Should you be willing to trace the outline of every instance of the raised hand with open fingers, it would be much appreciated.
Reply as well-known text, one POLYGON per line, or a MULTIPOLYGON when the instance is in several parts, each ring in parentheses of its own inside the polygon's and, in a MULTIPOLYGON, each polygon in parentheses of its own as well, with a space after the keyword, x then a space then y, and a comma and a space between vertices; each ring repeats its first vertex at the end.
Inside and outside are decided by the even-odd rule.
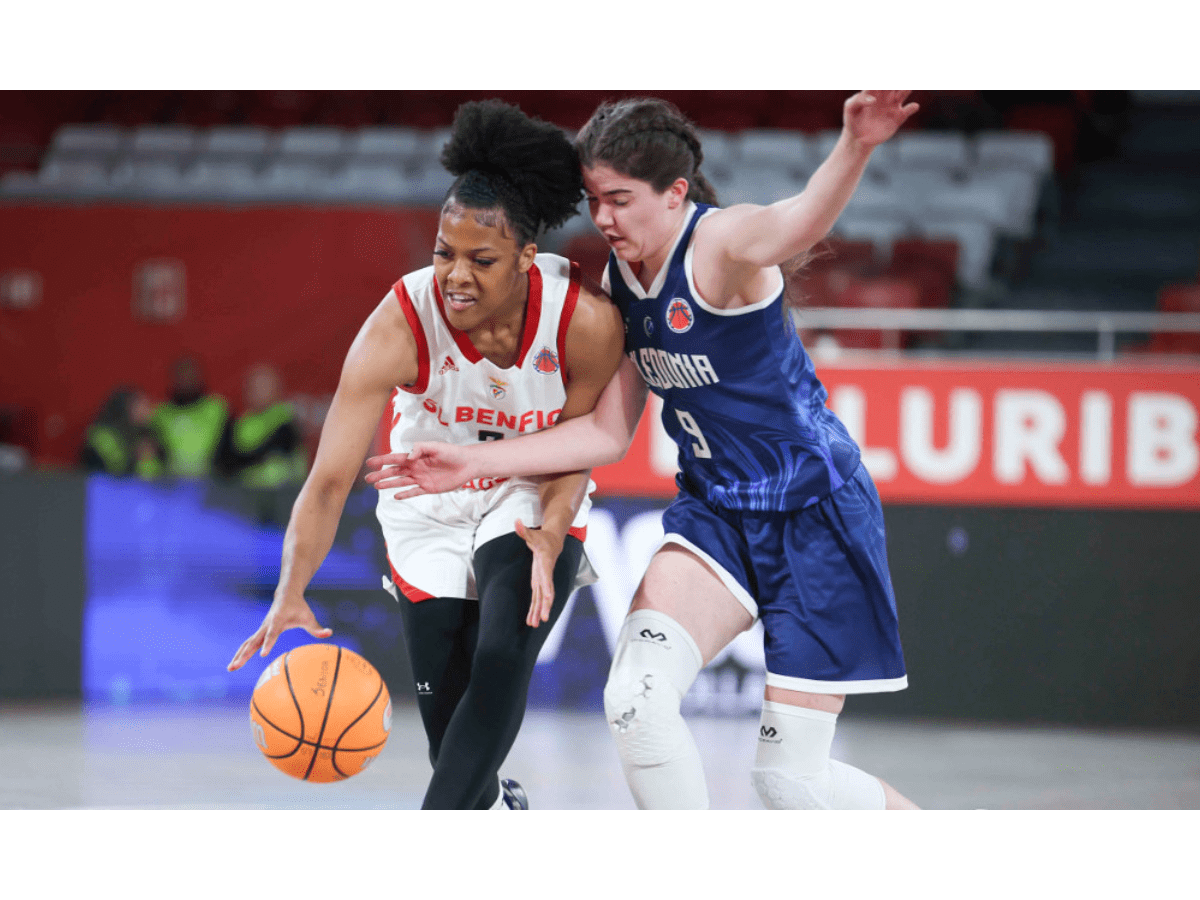
POLYGON ((267 656, 281 633, 292 628, 303 628, 314 638, 322 639, 330 637, 333 633, 331 629, 320 625, 308 604, 303 598, 287 599, 276 597, 258 630, 243 642, 227 667, 227 671, 234 671, 242 667, 257 650, 261 656, 267 656))
POLYGON ((369 458, 366 462, 368 471, 363 480, 381 490, 403 488, 394 496, 398 499, 453 490, 463 485, 472 478, 467 466, 467 457, 460 446, 434 442, 417 444, 407 453, 392 453, 369 458))
POLYGON ((848 99, 844 106, 844 125, 850 135, 863 144, 873 146, 883 143, 892 137, 908 118, 918 111, 919 104, 912 102, 905 103, 912 91, 897 90, 893 91, 860 91, 848 99))

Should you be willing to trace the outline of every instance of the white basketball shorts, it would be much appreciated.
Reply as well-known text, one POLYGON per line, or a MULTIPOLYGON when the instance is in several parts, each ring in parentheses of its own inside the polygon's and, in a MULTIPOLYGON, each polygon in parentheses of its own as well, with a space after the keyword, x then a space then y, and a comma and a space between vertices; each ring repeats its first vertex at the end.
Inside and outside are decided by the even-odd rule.
MULTIPOLYGON (((540 526, 542 517, 537 484, 524 478, 479 479, 477 486, 397 501, 389 492, 380 492, 376 510, 384 538, 396 588, 413 602, 432 597, 455 597, 478 599, 473 567, 474 552, 489 541, 514 531, 517 518, 530 527, 540 526)), ((568 533, 583 541, 591 504, 590 494, 584 499, 568 533)), ((598 579, 585 554, 581 556, 575 587, 593 584, 598 579)))

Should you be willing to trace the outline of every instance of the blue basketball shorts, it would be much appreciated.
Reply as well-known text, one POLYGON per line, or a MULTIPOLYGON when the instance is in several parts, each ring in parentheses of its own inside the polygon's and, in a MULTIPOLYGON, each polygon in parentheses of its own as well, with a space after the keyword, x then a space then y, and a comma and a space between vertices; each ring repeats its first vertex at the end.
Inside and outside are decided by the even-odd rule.
POLYGON ((908 686, 899 634, 897 611, 887 561, 882 505, 868 473, 861 465, 842 487, 809 507, 781 513, 720 509, 682 490, 663 513, 664 544, 676 544, 690 550, 704 560, 728 589, 764 626, 767 685, 813 693, 843 694, 899 691, 908 686))

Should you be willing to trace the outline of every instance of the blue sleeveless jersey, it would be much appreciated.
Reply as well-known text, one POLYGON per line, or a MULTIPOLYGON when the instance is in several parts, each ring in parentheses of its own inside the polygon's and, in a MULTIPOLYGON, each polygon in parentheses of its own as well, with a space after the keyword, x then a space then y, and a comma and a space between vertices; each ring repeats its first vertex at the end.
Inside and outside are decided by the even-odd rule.
POLYGON ((679 449, 679 487, 721 508, 762 511, 785 511, 811 506, 842 486, 859 466, 860 451, 840 421, 825 405, 827 394, 784 306, 782 285, 777 295, 747 307, 726 311, 707 306, 693 288, 688 250, 698 221, 713 207, 697 204, 650 296, 641 288, 628 265, 610 254, 605 280, 625 319, 626 350, 648 385, 663 401, 662 422, 679 449))

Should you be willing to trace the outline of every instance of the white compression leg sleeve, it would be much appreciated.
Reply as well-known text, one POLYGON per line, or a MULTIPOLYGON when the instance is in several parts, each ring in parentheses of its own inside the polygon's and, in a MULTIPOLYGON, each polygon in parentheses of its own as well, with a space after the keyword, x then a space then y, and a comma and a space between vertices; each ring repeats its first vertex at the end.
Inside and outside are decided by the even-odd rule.
POLYGON ((670 617, 657 611, 642 609, 629 614, 621 630, 603 696, 607 719, 616 741, 626 778, 639 809, 708 809, 709 801, 704 773, 698 750, 680 711, 681 700, 697 676, 703 661, 698 647, 686 630, 670 617))
POLYGON ((856 768, 831 759, 829 755, 837 718, 836 714, 764 700, 755 767, 752 771, 752 781, 764 805, 772 809, 884 809, 886 804, 884 789, 878 779, 856 768))

